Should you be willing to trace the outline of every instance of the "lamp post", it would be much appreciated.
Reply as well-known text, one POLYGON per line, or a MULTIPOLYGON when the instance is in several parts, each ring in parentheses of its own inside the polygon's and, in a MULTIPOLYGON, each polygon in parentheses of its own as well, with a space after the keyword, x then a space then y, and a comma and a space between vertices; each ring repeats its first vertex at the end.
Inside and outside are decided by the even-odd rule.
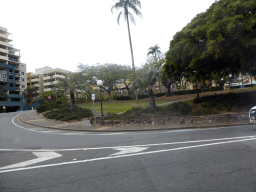
POLYGON ((230 74, 229 77, 229 86, 231 89, 231 80, 232 74, 230 74))
POLYGON ((101 91, 103 83, 103 81, 102 80, 98 80, 97 83, 97 84, 100 88, 100 92, 101 106, 101 117, 105 116, 103 114, 102 100, 101 93, 101 91))

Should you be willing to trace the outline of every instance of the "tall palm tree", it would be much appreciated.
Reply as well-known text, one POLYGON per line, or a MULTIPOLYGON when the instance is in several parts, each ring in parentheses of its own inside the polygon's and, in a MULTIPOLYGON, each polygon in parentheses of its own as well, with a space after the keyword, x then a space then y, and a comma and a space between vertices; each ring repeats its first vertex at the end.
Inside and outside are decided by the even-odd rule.
POLYGON ((151 46, 148 50, 148 51, 147 55, 150 56, 148 55, 152 55, 156 58, 158 54, 161 54, 160 48, 158 44, 154 45, 156 46, 151 46))
MULTIPOLYGON (((142 15, 140 11, 138 10, 136 6, 137 6, 140 8, 141 8, 141 4, 139 0, 118 0, 118 1, 113 7, 112 5, 111 11, 113 14, 113 9, 119 10, 117 9, 124 9, 118 14, 117 21, 117 22, 120 26, 120 18, 123 14, 125 20, 127 23, 129 38, 131 52, 132 62, 133 71, 134 81, 136 81, 135 69, 133 53, 131 38, 130 32, 129 21, 129 17, 133 24, 135 24, 135 20, 132 13, 128 11, 130 10, 129 9, 133 10, 137 16, 142 17, 142 15)), ((137 88, 136 90, 136 101, 138 104, 137 88)))

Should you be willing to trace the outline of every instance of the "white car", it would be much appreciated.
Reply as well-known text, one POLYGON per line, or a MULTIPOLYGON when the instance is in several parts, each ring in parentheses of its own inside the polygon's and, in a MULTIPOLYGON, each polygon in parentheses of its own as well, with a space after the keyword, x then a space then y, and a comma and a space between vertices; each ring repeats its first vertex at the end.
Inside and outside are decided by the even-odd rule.
POLYGON ((256 106, 255 106, 251 108, 249 114, 250 122, 252 123, 256 123, 256 106))

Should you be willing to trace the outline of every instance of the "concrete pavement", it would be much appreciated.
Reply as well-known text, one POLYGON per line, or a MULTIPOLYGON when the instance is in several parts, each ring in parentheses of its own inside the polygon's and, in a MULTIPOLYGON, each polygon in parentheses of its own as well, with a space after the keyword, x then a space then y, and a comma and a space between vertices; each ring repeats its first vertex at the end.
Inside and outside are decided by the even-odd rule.
POLYGON ((89 120, 83 120, 79 122, 71 123, 64 122, 52 120, 47 119, 42 116, 36 112, 32 111, 19 116, 18 120, 26 124, 38 127, 39 127, 62 130, 76 131, 99 132, 118 132, 141 131, 151 131, 164 130, 187 129, 207 128, 216 127, 233 126, 250 124, 249 119, 247 120, 236 122, 223 122, 205 123, 181 124, 161 125, 155 126, 151 125, 147 126, 120 126, 122 127, 109 126, 103 125, 105 126, 97 126, 91 125, 89 120))

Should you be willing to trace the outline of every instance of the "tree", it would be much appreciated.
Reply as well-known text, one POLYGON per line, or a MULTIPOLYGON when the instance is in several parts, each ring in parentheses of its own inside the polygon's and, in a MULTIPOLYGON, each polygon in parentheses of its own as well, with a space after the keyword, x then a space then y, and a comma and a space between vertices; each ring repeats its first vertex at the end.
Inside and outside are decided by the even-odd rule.
POLYGON ((152 89, 157 80, 159 79, 160 71, 151 67, 151 66, 146 64, 139 70, 138 71, 139 75, 140 73, 138 80, 137 78, 137 83, 138 87, 145 91, 148 91, 150 104, 150 107, 154 108, 155 106, 155 101, 154 94, 152 89))
POLYGON ((256 53, 256 2, 252 0, 221 0, 215 2, 206 12, 198 14, 190 23, 174 36, 172 41, 170 43, 170 47, 166 57, 166 63, 164 67, 165 70, 169 76, 182 77, 198 82, 210 82, 217 77, 221 78, 225 78, 224 76, 220 77, 220 75, 233 74, 240 70, 242 66, 250 62, 256 53))
POLYGON ((132 75, 132 70, 130 66, 122 66, 120 69, 120 78, 119 82, 124 84, 126 89, 128 92, 128 94, 131 94, 131 91, 130 91, 133 80, 134 82, 132 75))
POLYGON ((154 45, 156 46, 151 46, 148 50, 147 56, 148 55, 149 56, 150 55, 154 56, 155 60, 159 54, 161 54, 160 48, 158 44, 154 45))
POLYGON ((109 96, 109 100, 111 100, 111 93, 114 89, 115 84, 123 79, 126 66, 125 66, 118 64, 110 63, 106 63, 104 64, 98 64, 93 66, 83 65, 79 65, 78 68, 81 73, 85 78, 84 77, 85 82, 87 82, 92 85, 96 85, 96 81, 98 80, 102 80, 103 82, 103 84, 102 89, 107 92, 109 96))
POLYGON ((8 99, 8 96, 5 91, 5 86, 4 85, 0 85, 0 98, 6 99, 7 97, 8 99))
POLYGON ((27 105, 29 105, 31 103, 32 99, 36 97, 37 98, 39 87, 29 87, 31 86, 27 87, 27 89, 25 89, 23 95, 24 93, 24 98, 27 105))
MULTIPOLYGON (((129 22, 129 18, 131 19, 132 23, 134 23, 135 25, 135 20, 132 13, 128 11, 130 10, 129 9, 133 10, 137 16, 142 17, 142 16, 141 12, 137 9, 137 5, 140 9, 141 8, 141 4, 139 0, 118 0, 118 1, 113 7, 112 5, 111 11, 113 14, 113 9, 119 10, 117 9, 124 9, 118 15, 117 19, 117 23, 120 24, 120 18, 123 14, 125 20, 127 23, 129 38, 131 54, 133 71, 134 79, 136 82, 135 67, 133 53, 131 38, 130 31, 129 22)), ((138 103, 137 90, 136 91, 136 103, 138 103)))
POLYGON ((70 97, 70 110, 73 111, 75 106, 75 95, 76 93, 80 93, 84 91, 86 92, 88 90, 88 86, 86 83, 84 76, 80 73, 70 73, 66 75, 65 74, 65 78, 61 78, 56 86, 57 86, 57 89, 63 90, 65 95, 68 93, 70 97))

